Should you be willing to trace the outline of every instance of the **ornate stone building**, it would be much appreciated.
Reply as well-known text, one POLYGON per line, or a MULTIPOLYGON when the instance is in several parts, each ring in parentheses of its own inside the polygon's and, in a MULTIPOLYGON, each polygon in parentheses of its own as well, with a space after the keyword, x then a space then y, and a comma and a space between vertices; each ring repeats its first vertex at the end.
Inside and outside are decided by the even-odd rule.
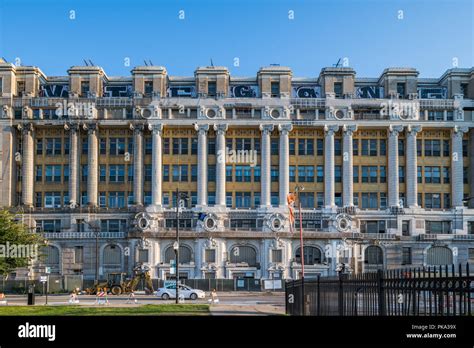
POLYGON ((98 66, 71 66, 67 76, 47 77, 39 68, 0 63, 0 98, 2 117, 0 121, 0 205, 12 210, 37 233, 43 233, 48 242, 44 264, 52 267, 53 273, 78 274, 93 280, 97 256, 100 276, 113 271, 129 272, 138 261, 150 265, 154 278, 168 279, 174 254, 177 190, 188 195, 180 214, 181 258, 180 277, 191 278, 297 278, 301 269, 298 210, 294 228, 290 227, 287 195, 298 186, 302 212, 301 221, 304 234, 305 277, 333 274, 342 262, 353 272, 474 261, 474 183, 474 69, 449 69, 439 78, 420 78, 414 68, 386 68, 378 78, 357 78, 354 70, 347 67, 323 68, 318 77, 294 78, 290 68, 278 66, 262 67, 254 78, 232 77, 226 67, 199 67, 192 77, 169 76, 164 66, 136 66, 128 77, 110 77, 98 66))

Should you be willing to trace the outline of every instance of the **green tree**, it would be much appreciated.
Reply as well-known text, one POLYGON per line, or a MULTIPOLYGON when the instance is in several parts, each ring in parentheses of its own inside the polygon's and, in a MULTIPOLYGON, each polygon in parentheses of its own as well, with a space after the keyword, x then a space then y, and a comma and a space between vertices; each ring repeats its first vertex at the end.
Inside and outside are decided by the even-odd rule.
POLYGON ((0 272, 5 278, 11 272, 20 267, 27 267, 29 261, 36 256, 39 257, 40 244, 43 244, 43 240, 41 236, 35 233, 31 233, 26 225, 16 220, 13 214, 6 210, 0 210, 0 272), (30 252, 25 253, 26 249, 30 252))

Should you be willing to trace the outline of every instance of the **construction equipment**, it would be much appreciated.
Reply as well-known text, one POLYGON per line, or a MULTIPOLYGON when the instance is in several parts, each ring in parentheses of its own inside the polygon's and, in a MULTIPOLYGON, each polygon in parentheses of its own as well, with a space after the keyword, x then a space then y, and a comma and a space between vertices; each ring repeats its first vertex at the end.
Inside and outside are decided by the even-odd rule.
POLYGON ((139 264, 133 270, 133 276, 130 280, 126 278, 127 273, 109 273, 106 282, 100 283, 95 286, 91 288, 86 289, 85 292, 92 295, 97 293, 98 289, 102 289, 107 288, 113 295, 117 295, 130 293, 135 290, 139 283, 143 280, 146 286, 145 289, 146 294, 152 294, 154 291, 153 286, 149 272, 149 267, 139 264))

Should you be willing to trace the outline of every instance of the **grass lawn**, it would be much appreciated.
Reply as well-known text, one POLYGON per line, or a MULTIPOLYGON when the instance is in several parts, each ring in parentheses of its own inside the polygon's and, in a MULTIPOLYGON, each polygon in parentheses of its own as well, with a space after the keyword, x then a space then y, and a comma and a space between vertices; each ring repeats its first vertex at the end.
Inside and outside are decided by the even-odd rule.
POLYGON ((154 315, 207 315, 209 312, 209 306, 205 304, 164 304, 160 305, 145 305, 133 307, 108 307, 104 306, 98 307, 91 307, 68 305, 42 306, 10 306, 0 307, 0 316, 115 316, 154 315))

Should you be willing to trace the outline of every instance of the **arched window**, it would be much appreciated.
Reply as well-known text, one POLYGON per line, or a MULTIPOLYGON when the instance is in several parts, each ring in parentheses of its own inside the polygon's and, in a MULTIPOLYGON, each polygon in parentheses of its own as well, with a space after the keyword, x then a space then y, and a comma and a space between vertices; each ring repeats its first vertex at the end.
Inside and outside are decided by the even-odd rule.
MULTIPOLYGON (((322 262, 322 254, 320 249, 316 247, 312 246, 305 246, 303 247, 304 253, 304 264, 306 265, 310 265, 321 264, 322 262)), ((296 250, 295 255, 295 259, 298 264, 301 264, 301 249, 299 246, 296 250)))
POLYGON ((383 252, 381 248, 377 246, 368 246, 365 250, 365 263, 372 265, 383 265, 383 252))
POLYGON ((114 245, 108 245, 104 248, 103 255, 104 259, 103 264, 106 265, 120 265, 121 263, 121 250, 118 246, 114 245))
MULTIPOLYGON (((191 248, 185 245, 181 245, 179 248, 179 263, 182 264, 189 264, 192 260, 192 252, 191 248)), ((175 252, 172 246, 171 246, 166 249, 165 254, 165 263, 170 263, 170 261, 175 259, 175 252)))
POLYGON ((241 245, 237 245, 232 248, 230 254, 230 263, 245 263, 249 265, 247 266, 254 267, 257 265, 257 258, 256 251, 253 247, 249 246, 241 245))
POLYGON ((430 248, 429 248, 427 252, 427 264, 430 265, 449 265, 453 263, 453 257, 452 250, 447 247, 439 246, 435 246, 430 248))
POLYGON ((59 250, 57 247, 53 246, 47 246, 42 249, 42 257, 46 265, 59 265, 59 250))

